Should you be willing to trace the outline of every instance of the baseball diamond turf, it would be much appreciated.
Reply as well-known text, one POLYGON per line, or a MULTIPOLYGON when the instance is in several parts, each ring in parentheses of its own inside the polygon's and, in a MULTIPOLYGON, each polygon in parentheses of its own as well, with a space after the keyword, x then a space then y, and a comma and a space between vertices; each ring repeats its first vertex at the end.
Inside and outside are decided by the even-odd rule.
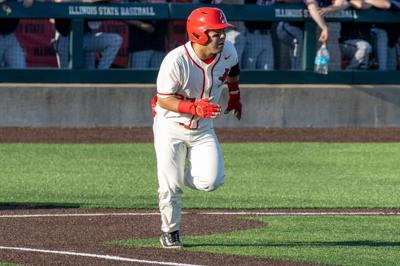
MULTIPOLYGON (((184 208, 199 209, 328 208, 400 208, 400 172, 400 143, 246 143, 246 144, 222 144, 225 161, 226 175, 226 184, 212 194, 184 189, 183 201, 184 208)), ((154 149, 152 144, 0 144, 0 206, 42 206, 153 209, 157 208, 157 186, 154 149)), ((266 257, 318 263, 346 265, 397 265, 400 260, 400 216, 315 216, 309 217, 279 216, 275 217, 257 217, 266 225, 261 228, 207 236, 185 236, 185 248, 190 251, 202 251, 258 257, 266 257)), ((148 246, 160 245, 156 239, 114 241, 108 245, 148 246)))
MULTIPOLYGON (((256 218, 263 221, 265 226, 260 229, 238 231, 231 233, 206 236, 184 237, 184 245, 186 250, 256 257, 261 258, 272 258, 293 261, 300 261, 336 265, 399 265, 400 257, 400 217, 329 216, 306 217, 281 216, 283 217, 270 217, 256 218)), ((159 240, 154 238, 143 240, 125 240, 110 242, 111 245, 119 245, 131 247, 159 247, 159 240)))
MULTIPOLYGON (((400 186, 400 143, 375 144, 293 143, 264 143, 262 144, 222 144, 225 161, 226 181, 224 186, 212 193, 185 190, 184 197, 185 208, 226 208, 230 209, 249 208, 375 208, 400 208, 399 190, 400 186)), ((154 147, 150 144, 0 144, 0 178, 2 182, 0 189, 0 200, 1 204, 13 203, 89 207, 140 208, 138 209, 157 208, 157 183, 154 147)))

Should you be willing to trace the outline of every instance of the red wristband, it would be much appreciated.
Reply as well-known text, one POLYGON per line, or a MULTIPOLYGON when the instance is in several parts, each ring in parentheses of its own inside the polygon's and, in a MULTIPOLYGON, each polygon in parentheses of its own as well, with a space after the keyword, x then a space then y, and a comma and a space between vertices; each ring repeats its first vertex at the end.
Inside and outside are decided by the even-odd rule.
POLYGON ((228 88, 230 93, 236 94, 236 91, 238 94, 239 90, 239 83, 237 82, 231 82, 227 83, 228 88))
POLYGON ((181 113, 195 115, 195 110, 193 102, 182 100, 178 102, 178 112, 181 113))

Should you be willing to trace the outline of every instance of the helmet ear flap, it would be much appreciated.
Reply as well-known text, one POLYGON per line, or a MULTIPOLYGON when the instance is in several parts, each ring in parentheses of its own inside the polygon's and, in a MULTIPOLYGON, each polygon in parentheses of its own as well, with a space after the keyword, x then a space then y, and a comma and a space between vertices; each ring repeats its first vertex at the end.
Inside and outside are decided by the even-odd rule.
POLYGON ((188 38, 193 41, 194 38, 195 40, 195 42, 200 44, 203 45, 207 43, 208 41, 208 35, 204 32, 197 30, 195 30, 189 33, 189 34, 193 35, 188 38))

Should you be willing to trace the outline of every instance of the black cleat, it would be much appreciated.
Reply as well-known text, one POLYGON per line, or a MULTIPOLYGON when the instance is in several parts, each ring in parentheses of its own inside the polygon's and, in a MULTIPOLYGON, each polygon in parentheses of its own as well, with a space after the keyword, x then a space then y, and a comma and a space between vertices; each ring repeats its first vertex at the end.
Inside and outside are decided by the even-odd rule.
POLYGON ((161 234, 160 241, 164 249, 165 248, 171 248, 178 249, 182 248, 182 244, 180 240, 179 231, 176 231, 168 233, 164 232, 161 234))

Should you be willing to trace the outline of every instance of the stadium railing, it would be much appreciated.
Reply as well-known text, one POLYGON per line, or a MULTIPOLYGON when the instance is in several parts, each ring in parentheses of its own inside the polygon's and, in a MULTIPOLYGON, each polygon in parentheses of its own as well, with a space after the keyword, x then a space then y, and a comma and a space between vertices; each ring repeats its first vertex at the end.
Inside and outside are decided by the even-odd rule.
MULTIPOLYGON (((83 30, 83 19, 117 20, 130 19, 146 20, 151 19, 185 20, 191 11, 200 5, 179 3, 169 4, 95 4, 73 3, 45 3, 37 2, 30 8, 25 8, 19 3, 9 3, 12 13, 0 12, 0 18, 29 18, 33 19, 50 18, 70 18, 72 22, 72 69, 41 68, 11 69, 0 68, 0 82, 33 82, 58 83, 155 83, 157 72, 157 69, 145 69, 141 70, 123 69, 93 70, 83 69, 83 52, 82 48, 83 30)), ((306 84, 400 84, 400 71, 359 70, 355 71, 330 71, 328 75, 322 75, 313 72, 313 64, 316 48, 316 25, 302 5, 277 4, 273 6, 243 5, 219 5, 224 11, 229 20, 238 21, 242 20, 289 21, 305 21, 304 70, 300 71, 278 70, 269 71, 259 70, 242 70, 241 79, 242 83, 306 84)), ((360 11, 352 9, 348 9, 328 15, 326 21, 338 22, 342 21, 369 22, 400 23, 400 12, 372 9, 360 11)))

